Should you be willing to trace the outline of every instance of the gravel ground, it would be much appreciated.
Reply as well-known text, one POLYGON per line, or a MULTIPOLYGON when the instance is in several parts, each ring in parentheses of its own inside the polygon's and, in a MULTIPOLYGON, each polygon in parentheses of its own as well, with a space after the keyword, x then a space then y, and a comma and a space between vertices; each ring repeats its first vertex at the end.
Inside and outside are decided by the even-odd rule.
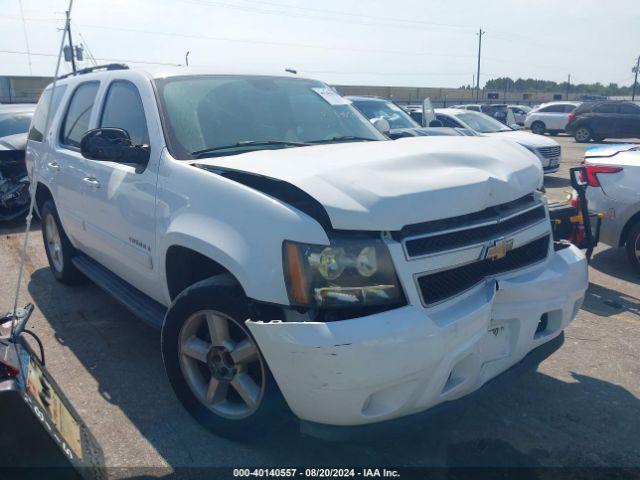
MULTIPOLYGON (((202 429, 186 414, 174 396, 164 374, 159 345, 159 333, 140 323, 126 310, 92 284, 72 288, 56 283, 48 269, 38 225, 30 238, 21 303, 31 301, 37 306, 30 326, 45 342, 47 365, 102 446, 111 477, 165 476, 182 467, 203 466, 245 467, 358 465, 363 466, 599 466, 640 467, 640 352, 640 275, 631 271, 622 250, 599 246, 590 267, 591 284, 583 307, 562 338, 543 348, 557 350, 546 359, 539 350, 474 394, 402 430, 335 444, 300 435, 294 425, 284 425, 275 436, 246 444, 221 439, 202 429)), ((0 303, 6 311, 12 304, 21 240, 21 224, 2 227, 0 247, 0 303)), ((560 198, 568 185, 567 168, 578 163, 585 147, 566 137, 557 137, 564 149, 561 170, 544 181, 550 198, 560 198)))

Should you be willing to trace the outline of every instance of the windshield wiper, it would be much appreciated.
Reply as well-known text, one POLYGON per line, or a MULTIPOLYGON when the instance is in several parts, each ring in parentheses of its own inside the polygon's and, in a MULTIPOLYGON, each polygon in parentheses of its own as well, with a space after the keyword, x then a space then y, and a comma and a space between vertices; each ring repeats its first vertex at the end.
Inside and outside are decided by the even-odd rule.
POLYGON ((350 141, 375 141, 375 139, 368 138, 364 137, 352 136, 337 136, 332 138, 319 140, 309 141, 310 144, 317 144, 337 142, 350 141))
POLYGON ((310 145, 310 143, 288 141, 270 140, 253 140, 251 141, 243 141, 233 144, 224 146, 212 147, 192 152, 190 154, 196 158, 200 158, 214 152, 238 148, 258 146, 281 146, 285 147, 306 146, 310 145))

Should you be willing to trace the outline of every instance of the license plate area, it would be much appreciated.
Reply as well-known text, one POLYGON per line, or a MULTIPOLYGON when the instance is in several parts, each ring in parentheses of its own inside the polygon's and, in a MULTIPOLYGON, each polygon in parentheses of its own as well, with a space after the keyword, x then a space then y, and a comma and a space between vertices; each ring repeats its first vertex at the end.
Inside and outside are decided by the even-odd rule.
POLYGON ((511 325, 507 323, 503 323, 501 324, 492 324, 487 331, 480 345, 480 355, 484 364, 500 360, 509 357, 511 354, 511 325))

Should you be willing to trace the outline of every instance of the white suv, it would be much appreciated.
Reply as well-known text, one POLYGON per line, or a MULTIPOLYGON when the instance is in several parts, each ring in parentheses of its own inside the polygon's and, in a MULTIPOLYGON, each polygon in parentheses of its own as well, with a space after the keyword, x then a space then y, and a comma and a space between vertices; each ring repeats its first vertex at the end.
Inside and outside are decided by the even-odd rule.
POLYGON ((575 248, 554 246, 545 198, 537 190, 542 184, 542 169, 533 156, 512 142, 480 137, 417 137, 389 141, 344 99, 321 82, 292 76, 245 75, 228 72, 194 74, 187 69, 157 74, 137 70, 113 69, 69 77, 57 82, 51 126, 45 126, 52 87, 44 92, 31 130, 27 156, 43 227, 43 236, 53 276, 65 284, 89 277, 144 320, 161 329, 162 353, 170 383, 186 409, 209 429, 231 436, 251 435, 276 417, 281 393, 292 412, 304 421, 345 426, 378 422, 418 412, 473 391, 513 365, 533 349, 559 335, 579 310, 588 283, 585 256, 575 248))
POLYGON ((551 102, 540 105, 528 113, 524 121, 525 128, 529 128, 533 133, 542 135, 547 132, 552 133, 557 133, 564 132, 569 119, 569 114, 573 112, 580 104, 580 102, 551 102))

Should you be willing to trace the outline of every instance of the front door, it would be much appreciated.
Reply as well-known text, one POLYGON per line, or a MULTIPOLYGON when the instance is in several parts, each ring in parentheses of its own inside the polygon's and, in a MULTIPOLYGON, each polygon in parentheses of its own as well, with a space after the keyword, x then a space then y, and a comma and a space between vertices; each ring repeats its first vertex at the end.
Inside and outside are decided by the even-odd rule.
POLYGON ((137 80, 115 79, 107 86, 97 122, 97 127, 115 127, 127 130, 134 145, 150 145, 151 151, 149 163, 145 168, 113 162, 89 160, 89 175, 93 185, 88 195, 85 221, 91 241, 88 250, 89 255, 131 284, 148 295, 158 300, 162 299, 162 292, 157 281, 157 267, 153 259, 156 245, 155 230, 155 208, 156 188, 160 147, 150 141, 149 131, 153 130, 157 139, 159 132, 153 129, 154 123, 149 123, 145 110, 152 111, 152 99, 149 85, 136 85, 137 80), (146 99, 140 92, 146 92, 146 99))

